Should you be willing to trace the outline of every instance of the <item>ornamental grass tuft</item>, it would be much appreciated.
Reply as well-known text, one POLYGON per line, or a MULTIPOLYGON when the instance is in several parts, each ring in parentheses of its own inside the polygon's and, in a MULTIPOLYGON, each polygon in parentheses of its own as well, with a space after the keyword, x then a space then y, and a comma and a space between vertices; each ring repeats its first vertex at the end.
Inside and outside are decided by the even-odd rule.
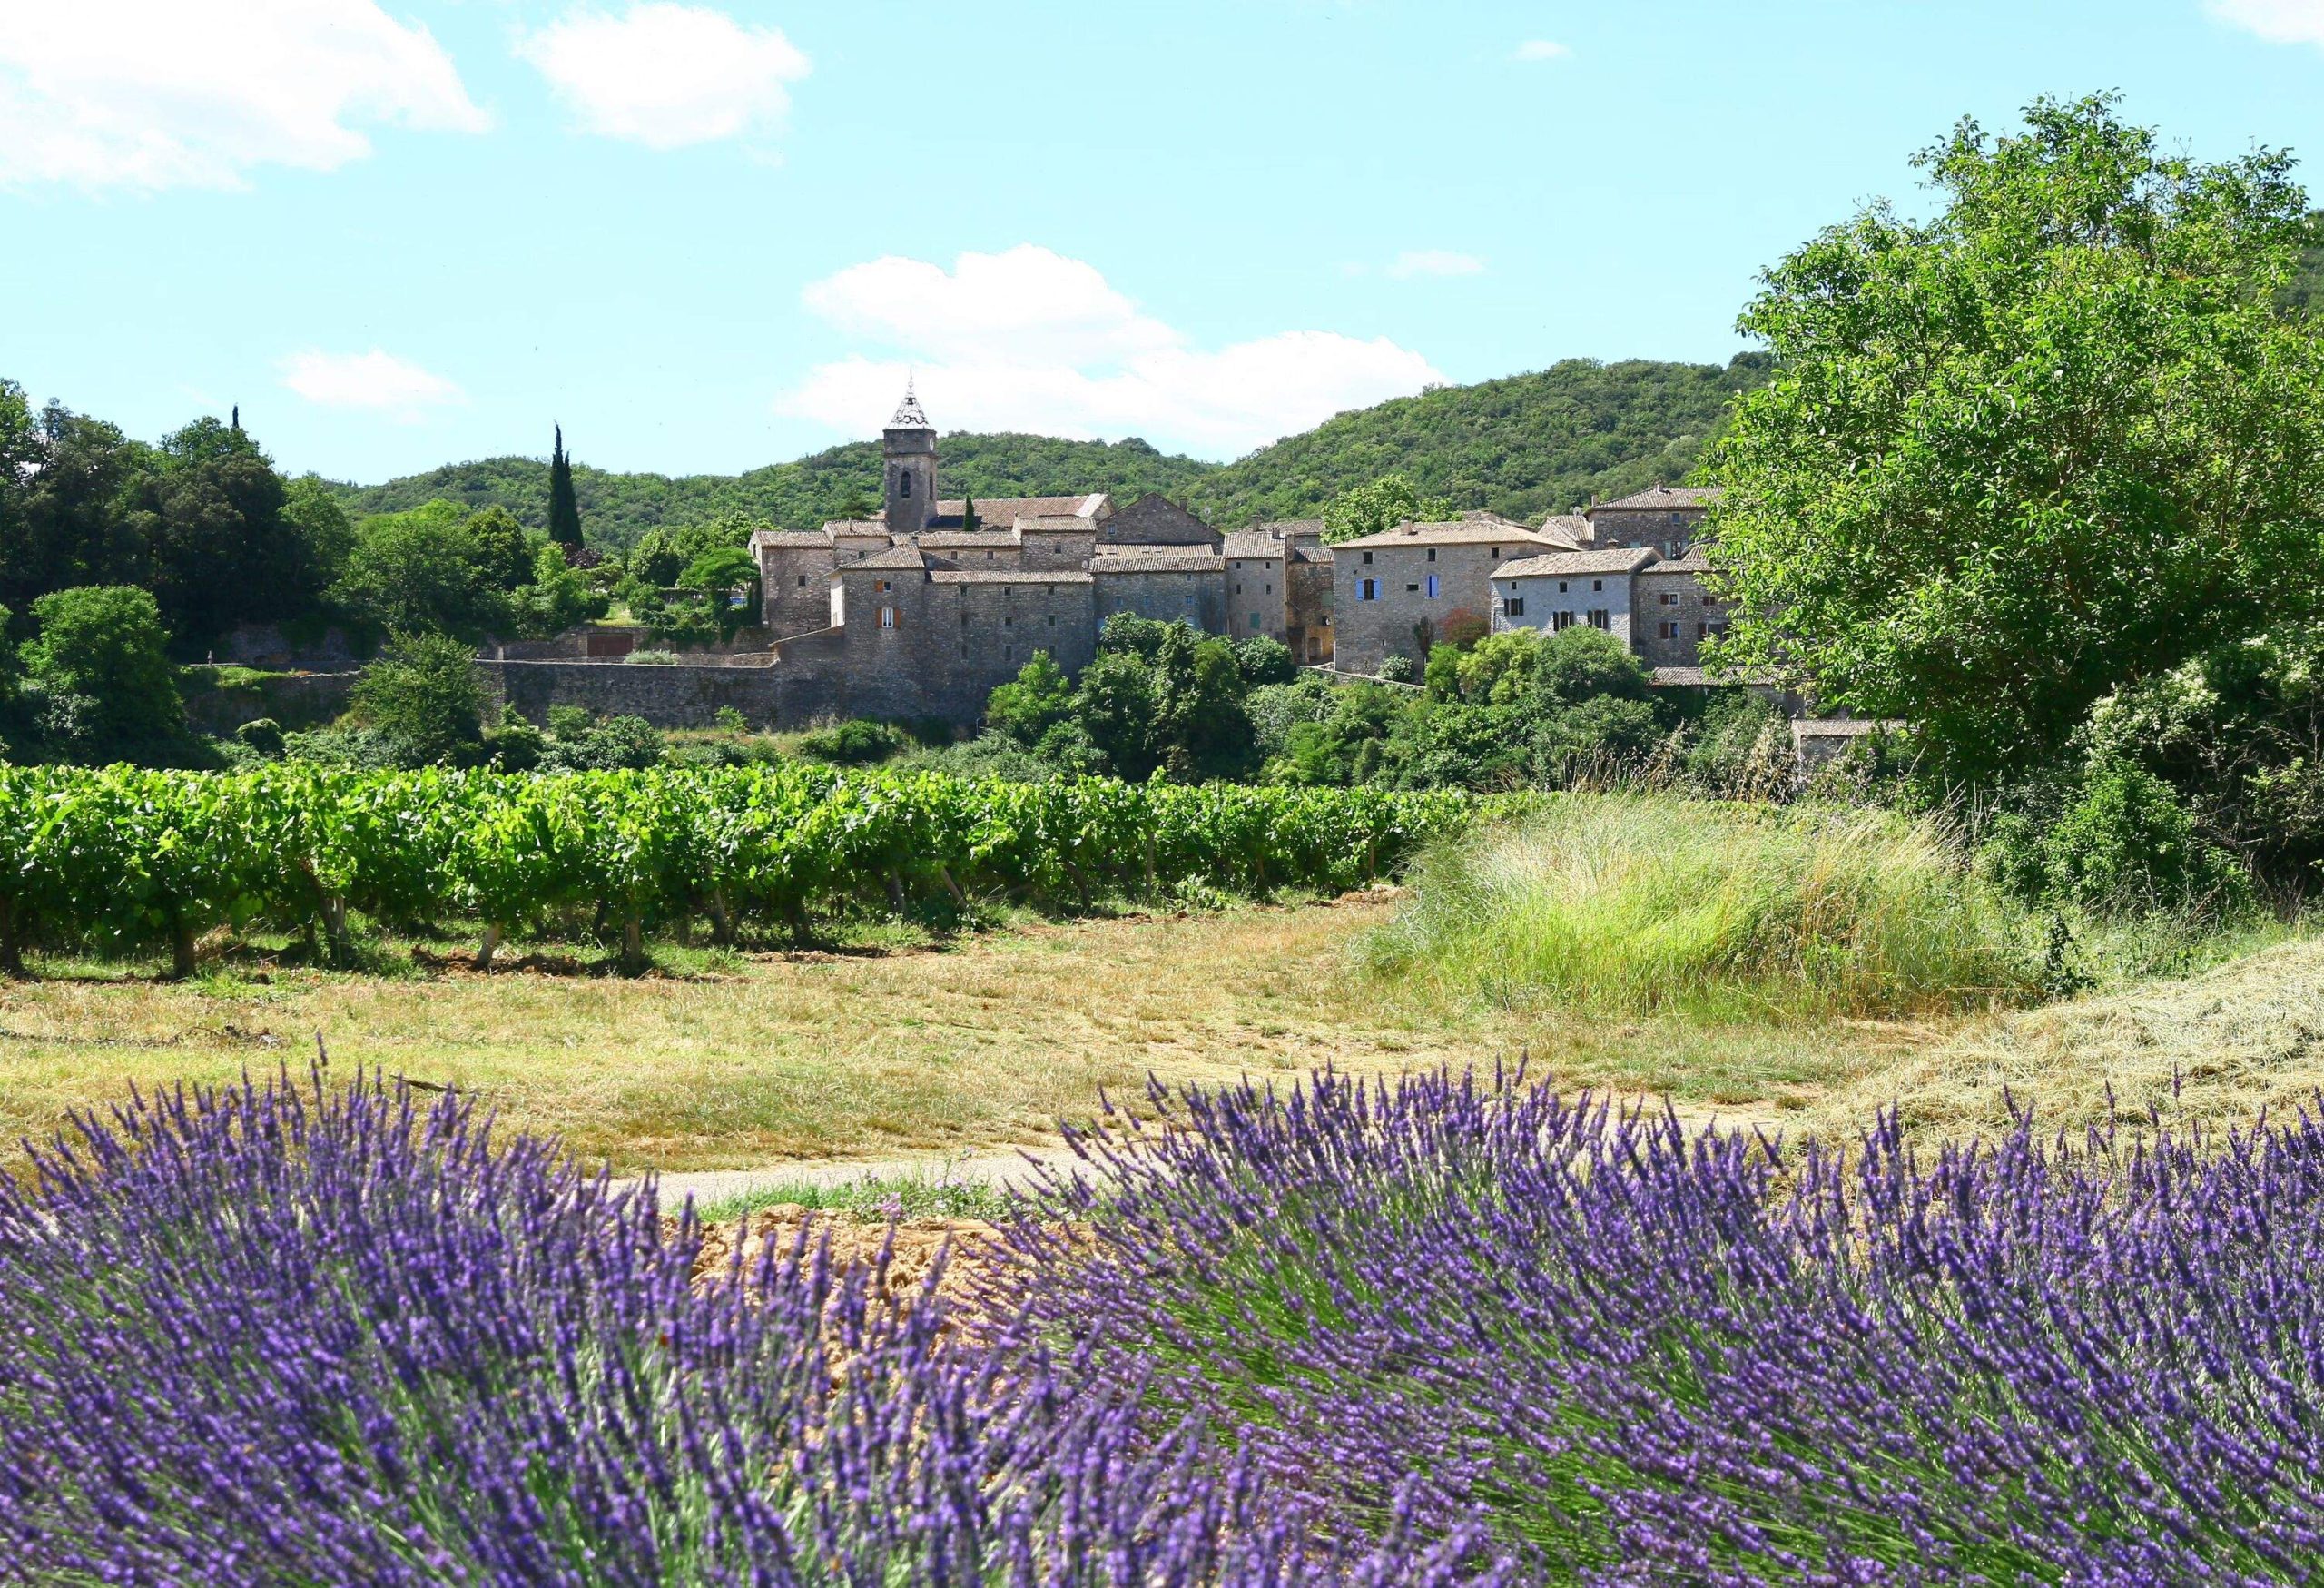
POLYGON ((1717 1020, 1886 1015, 2022 998, 2037 991, 2039 967, 2024 952, 2024 932, 2014 911, 1969 869, 1953 839, 1935 824, 1868 808, 1731 805, 1652 794, 1558 797, 1527 818, 1449 838, 1428 854, 1415 876, 1412 903, 1359 951, 1372 972, 1449 994, 1516 1006, 1545 1001, 1595 1013, 1629 1014, 1673 1010, 1717 1020))

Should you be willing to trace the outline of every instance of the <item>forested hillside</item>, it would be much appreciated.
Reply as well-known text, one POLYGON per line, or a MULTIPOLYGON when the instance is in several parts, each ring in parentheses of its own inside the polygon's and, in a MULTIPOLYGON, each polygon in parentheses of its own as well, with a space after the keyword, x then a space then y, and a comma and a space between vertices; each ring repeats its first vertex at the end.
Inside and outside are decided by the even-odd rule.
MULTIPOLYGON (((1154 489, 1183 500, 1226 528, 1265 518, 1315 516, 1334 493, 1394 470, 1405 473, 1423 493, 1514 515, 1537 515, 1687 476, 1733 394, 1764 380, 1765 360, 1746 354, 1726 366, 1631 360, 1606 365, 1573 359, 1536 373, 1436 390, 1348 413, 1225 466, 1161 453, 1140 439, 1089 443, 1020 434, 950 435, 941 439, 945 493, 986 498, 1103 490, 1123 499, 1154 489)), ((587 538, 600 548, 626 550, 646 529, 734 513, 811 529, 850 503, 876 504, 880 480, 877 442, 863 440, 734 477, 606 473, 577 464, 574 473, 587 538)), ((407 510, 440 498, 470 507, 504 506, 529 527, 546 527, 548 465, 541 459, 502 458, 454 465, 369 488, 334 487, 350 515, 407 510)))
MULTIPOLYGON (((587 541, 601 549, 625 551, 648 529, 691 523, 730 513, 771 520, 788 529, 813 528, 851 504, 876 508, 881 482, 878 443, 867 439, 733 477, 613 473, 576 464, 574 477, 587 541)), ((1162 453, 1137 438, 1108 444, 1016 434, 946 436, 941 442, 944 491, 983 498, 1106 490, 1124 498, 1155 489, 1180 498, 1216 466, 1162 453)), ((473 508, 504 506, 529 528, 547 528, 548 464, 543 459, 505 457, 443 467, 373 487, 336 486, 340 498, 350 515, 403 511, 442 498, 473 508)))
POLYGON ((1566 509, 1688 477, 1734 395, 1765 381, 1767 360, 1746 353, 1726 366, 1632 360, 1609 364, 1570 359, 1540 372, 1435 390, 1337 416, 1311 432, 1285 439, 1210 475, 1196 491, 1196 508, 1214 522, 1229 527, 1256 520, 1315 516, 1334 495, 1393 471, 1405 474, 1421 494, 1521 518, 1566 509))

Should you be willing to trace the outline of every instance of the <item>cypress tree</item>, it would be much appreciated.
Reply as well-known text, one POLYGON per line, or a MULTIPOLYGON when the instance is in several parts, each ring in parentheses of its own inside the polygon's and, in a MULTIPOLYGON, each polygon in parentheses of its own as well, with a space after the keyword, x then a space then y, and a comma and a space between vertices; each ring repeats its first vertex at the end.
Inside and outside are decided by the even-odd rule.
POLYGON ((582 550, 584 543, 579 513, 571 474, 570 460, 562 445, 561 425, 557 427, 550 469, 547 533, 550 540, 565 548, 569 558, 582 550))
POLYGON ((963 528, 968 531, 974 531, 980 527, 979 519, 973 497, 967 497, 964 503, 963 528))

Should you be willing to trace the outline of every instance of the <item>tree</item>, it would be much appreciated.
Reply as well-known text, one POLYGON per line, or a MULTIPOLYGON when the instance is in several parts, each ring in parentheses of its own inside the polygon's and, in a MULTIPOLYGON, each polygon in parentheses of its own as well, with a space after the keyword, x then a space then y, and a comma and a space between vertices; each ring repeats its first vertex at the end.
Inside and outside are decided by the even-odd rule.
POLYGON ((187 643, 199 643, 243 622, 277 620, 311 610, 324 587, 319 560, 299 521, 285 516, 287 488, 270 460, 244 431, 212 419, 202 419, 165 438, 124 494, 131 522, 144 540, 151 588, 172 631, 187 643))
POLYGON ((970 532, 976 531, 980 526, 980 520, 977 512, 974 498, 971 495, 964 499, 963 529, 970 532))
POLYGON ((151 759, 180 750, 187 738, 182 705, 163 646, 166 633, 154 597, 143 588, 117 586, 79 587, 44 595, 32 605, 37 636, 22 648, 26 682, 47 700, 51 747, 76 760, 151 759))
POLYGON ((567 563, 563 548, 549 543, 536 548, 533 580, 513 591, 508 603, 518 636, 529 639, 546 639, 605 615, 610 603, 590 585, 583 571, 567 563))
POLYGON ((281 517, 305 538, 321 587, 328 588, 343 572, 355 541, 353 523, 325 481, 311 473, 287 482, 281 517))
POLYGON ((350 711, 359 724, 381 733, 395 747, 399 759, 408 764, 465 764, 480 758, 484 692, 470 650, 457 640, 438 633, 399 636, 387 653, 363 668, 350 695, 350 711))
POLYGON ((2125 124, 2105 95, 2030 106, 2023 133, 1994 138, 1970 121, 1917 158, 1945 205, 1924 223, 1876 203, 1774 266, 1739 324, 1775 352, 1773 382, 1744 399, 1713 462, 1726 492, 1712 524, 1739 612, 1716 662, 1780 668, 1808 680, 1824 704, 1913 722, 1947 774, 1978 779, 2052 760, 2093 704, 2118 686, 2171 669, 2196 651, 2324 607, 2324 353, 2313 324, 2277 306, 2309 232, 2288 156, 2264 149, 2221 165, 2160 153, 2152 131, 2125 124))
POLYGON ((507 508, 493 505, 469 515, 464 526, 469 540, 468 556, 477 568, 480 580, 489 588, 510 592, 531 579, 536 564, 532 547, 517 519, 507 508))
POLYGON ((1456 510, 1448 498, 1423 498, 1406 475, 1393 472, 1344 490, 1324 506, 1323 540, 1331 544, 1385 531, 1405 521, 1439 521, 1452 518, 1456 510))
POLYGON ((460 508, 440 500, 406 513, 372 517, 357 526, 355 545, 332 595, 350 613, 388 632, 405 635, 448 634, 473 642, 508 620, 507 601, 484 573, 460 508))
POLYGON ((551 542, 563 547, 569 553, 578 553, 584 547, 584 538, 569 458, 562 445, 561 425, 556 427, 553 454, 550 467, 547 535, 551 542))
POLYGON ((75 587, 143 583, 147 572, 144 543, 122 508, 123 492, 140 469, 143 450, 114 427, 51 404, 34 419, 19 386, 0 380, 0 598, 24 612, 40 596, 75 587))
POLYGON ((1072 717, 1073 689, 1065 674, 1047 650, 1037 650, 1011 682, 999 686, 990 693, 986 715, 987 725, 1029 748, 1038 746, 1049 731, 1072 717))

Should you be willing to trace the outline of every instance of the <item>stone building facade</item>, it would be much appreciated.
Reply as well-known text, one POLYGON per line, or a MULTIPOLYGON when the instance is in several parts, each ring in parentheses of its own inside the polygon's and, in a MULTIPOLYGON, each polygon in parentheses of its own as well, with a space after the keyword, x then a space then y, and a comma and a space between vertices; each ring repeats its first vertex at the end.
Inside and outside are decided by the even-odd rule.
POLYGON ((1580 549, 1568 535, 1534 530, 1492 513, 1472 512, 1455 521, 1406 524, 1370 536, 1341 542, 1332 547, 1334 669, 1372 675, 1393 655, 1424 665, 1428 649, 1465 620, 1483 630, 1492 627, 1492 575, 1505 564, 1550 553, 1580 549))
POLYGON ((1422 665, 1432 644, 1472 631, 1597 623, 1659 669, 1699 669, 1700 641, 1724 628, 1725 614, 1701 587, 1708 566, 1696 547, 1710 493, 1661 488, 1531 527, 1484 511, 1325 546, 1320 519, 1267 523, 1223 536, 1186 508, 1153 493, 1119 506, 1104 493, 970 500, 941 498, 937 431, 910 390, 883 434, 881 509, 876 518, 834 521, 812 533, 761 531, 751 541, 763 594, 759 649, 675 667, 507 653, 482 665, 497 695, 528 715, 560 699, 682 726, 732 704, 755 726, 791 727, 828 715, 978 722, 990 691, 1041 650, 1072 671, 1091 660, 1103 621, 1117 613, 1186 622, 1214 635, 1280 639, 1301 664, 1369 675, 1397 655, 1422 665))
POLYGON ((1528 627, 1557 632, 1580 625, 1600 629, 1635 650, 1634 588, 1640 571, 1657 561, 1657 554, 1649 548, 1614 548, 1556 552, 1523 558, 1502 565, 1491 578, 1492 631, 1528 627))

